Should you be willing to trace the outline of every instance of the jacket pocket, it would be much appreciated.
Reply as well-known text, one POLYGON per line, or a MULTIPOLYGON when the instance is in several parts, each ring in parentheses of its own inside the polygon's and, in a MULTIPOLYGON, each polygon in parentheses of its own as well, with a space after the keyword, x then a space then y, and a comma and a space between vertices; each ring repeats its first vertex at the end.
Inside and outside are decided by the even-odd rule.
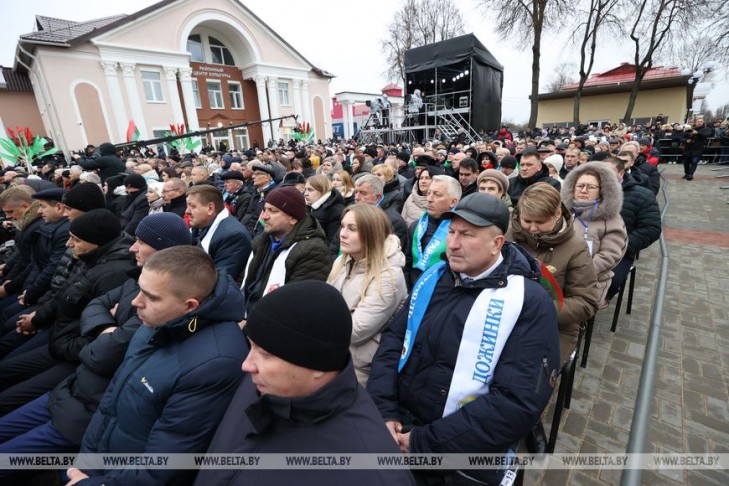
POLYGON ((535 393, 540 393, 543 387, 545 381, 549 383, 550 376, 548 359, 545 355, 542 359, 542 362, 539 369, 537 378, 536 382, 535 393))

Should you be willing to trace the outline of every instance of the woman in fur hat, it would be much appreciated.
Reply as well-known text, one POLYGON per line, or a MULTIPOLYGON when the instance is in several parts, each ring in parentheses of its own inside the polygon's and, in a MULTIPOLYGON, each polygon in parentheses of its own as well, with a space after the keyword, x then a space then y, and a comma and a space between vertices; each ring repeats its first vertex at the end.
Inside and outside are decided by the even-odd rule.
POLYGON ((622 188, 612 171, 601 162, 590 162, 573 169, 565 179, 561 189, 561 200, 573 215, 573 227, 576 234, 586 240, 598 278, 597 282, 600 298, 598 309, 603 309, 609 305, 606 297, 613 275, 613 269, 621 260, 627 248, 627 232, 620 213, 623 199, 622 188))

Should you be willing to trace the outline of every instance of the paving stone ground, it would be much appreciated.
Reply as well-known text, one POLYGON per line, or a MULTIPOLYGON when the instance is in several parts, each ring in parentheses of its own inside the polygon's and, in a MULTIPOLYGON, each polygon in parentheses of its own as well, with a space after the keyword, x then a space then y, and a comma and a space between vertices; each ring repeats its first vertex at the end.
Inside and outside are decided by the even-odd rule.
MULTIPOLYGON (((660 165, 668 182, 667 191, 670 203, 664 226, 670 260, 660 339, 661 344, 647 440, 647 452, 708 453, 729 453, 729 204, 729 190, 719 189, 729 183, 729 178, 717 179, 716 175, 729 175, 729 170, 711 171, 721 166, 701 165, 693 182, 682 180, 682 165, 660 165)), ((577 368, 571 409, 564 412, 555 452, 621 453, 626 451, 660 266, 660 249, 657 243, 640 253, 632 313, 626 315, 627 290, 616 333, 609 332, 616 299, 597 316, 587 368, 577 368)), ((527 471, 524 485, 619 485, 621 470, 550 470, 546 471, 527 471)), ((658 472, 643 471, 642 483, 648 485, 729 485, 729 471, 667 470, 658 472)), ((549 406, 545 428, 549 430, 553 407, 549 406)), ((659 201, 663 208, 663 198, 659 193, 659 201)))

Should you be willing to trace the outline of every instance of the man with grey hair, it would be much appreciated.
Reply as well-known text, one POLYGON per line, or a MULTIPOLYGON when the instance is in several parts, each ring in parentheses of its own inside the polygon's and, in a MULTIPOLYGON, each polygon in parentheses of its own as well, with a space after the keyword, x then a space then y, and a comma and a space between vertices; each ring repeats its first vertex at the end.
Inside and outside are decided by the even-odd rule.
POLYGON ((191 186, 194 186, 204 184, 215 185, 210 179, 210 174, 207 168, 203 166, 195 166, 192 168, 191 179, 191 186))
POLYGON ((413 246, 403 251, 406 255, 406 279, 411 290, 422 273, 435 264, 441 261, 441 257, 446 249, 446 240, 451 219, 442 219, 443 214, 456 206, 462 197, 462 189, 459 181, 452 177, 444 175, 435 175, 427 192, 427 210, 418 221, 412 224, 409 231, 409 236, 413 246))
MULTIPOLYGON (((362 176, 355 181, 355 203, 364 203, 379 207, 384 198, 383 193, 384 187, 382 181, 376 176, 369 174, 362 176)), ((384 211, 390 220, 395 234, 400 240, 403 253, 408 247, 408 236, 407 225, 395 206, 391 206, 384 211)), ((337 246, 339 241, 338 235, 335 239, 337 246)))

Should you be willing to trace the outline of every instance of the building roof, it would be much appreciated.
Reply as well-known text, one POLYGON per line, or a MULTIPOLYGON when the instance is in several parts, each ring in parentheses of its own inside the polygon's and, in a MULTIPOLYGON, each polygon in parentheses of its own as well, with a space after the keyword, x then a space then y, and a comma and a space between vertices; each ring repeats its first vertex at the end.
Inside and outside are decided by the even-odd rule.
POLYGON ((35 31, 20 36, 20 40, 31 43, 49 43, 63 45, 67 45, 74 40, 86 34, 97 31, 108 25, 125 18, 127 14, 121 14, 82 22, 78 22, 39 15, 36 15, 35 31))
POLYGON ((0 91, 27 92, 33 92, 33 87, 27 73, 16 71, 9 67, 0 66, 0 91))
MULTIPOLYGON (((589 77, 585 83, 584 87, 602 86, 620 84, 628 82, 632 83, 635 78, 636 66, 629 63, 621 63, 621 65, 604 73, 596 73, 589 77)), ((657 67, 648 69, 643 81, 664 79, 687 78, 681 72, 679 68, 672 67, 668 68, 662 67, 657 67)), ((579 82, 575 82, 564 86, 562 90, 578 89, 579 82)))
MULTIPOLYGON (((83 43, 99 35, 130 23, 178 0, 163 0, 155 4, 129 15, 123 14, 82 22, 78 22, 38 15, 36 17, 36 24, 34 32, 20 36, 20 43, 39 44, 54 44, 60 47, 69 47, 83 43)), ((255 20, 307 64, 318 74, 323 77, 334 78, 334 75, 315 66, 286 41, 274 30, 265 23, 249 9, 239 1, 235 0, 241 8, 248 12, 255 20)))
MULTIPOLYGON (((593 74, 585 83, 582 95, 596 95, 625 92, 631 91, 634 84, 636 68, 634 64, 622 63, 621 65, 604 73, 593 74)), ((681 75, 681 69, 675 68, 656 67, 648 70, 641 84, 640 90, 659 89, 677 87, 687 87, 688 76, 681 75)), ((572 98, 575 94, 580 82, 574 82, 566 85, 558 91, 539 94, 537 99, 542 100, 572 98)))

